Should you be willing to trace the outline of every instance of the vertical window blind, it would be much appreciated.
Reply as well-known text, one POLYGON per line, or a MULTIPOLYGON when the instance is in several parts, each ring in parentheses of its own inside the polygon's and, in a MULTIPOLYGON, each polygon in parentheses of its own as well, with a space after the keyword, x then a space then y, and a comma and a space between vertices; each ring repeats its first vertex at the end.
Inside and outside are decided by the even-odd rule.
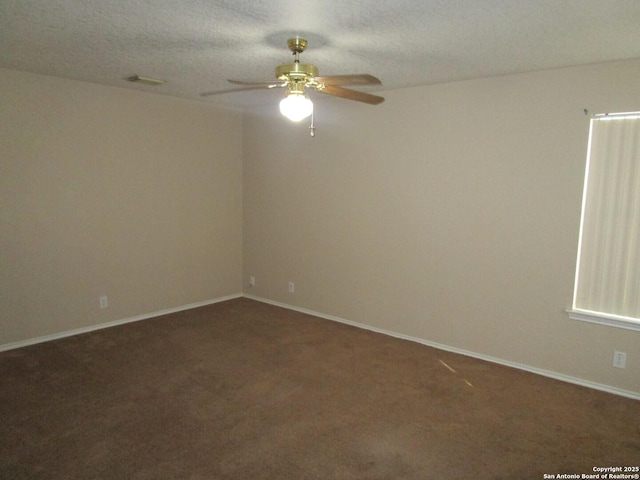
POLYGON ((573 304, 574 311, 591 313, 602 317, 631 322, 640 325, 640 113, 595 116, 591 121, 588 158, 586 171, 573 304))

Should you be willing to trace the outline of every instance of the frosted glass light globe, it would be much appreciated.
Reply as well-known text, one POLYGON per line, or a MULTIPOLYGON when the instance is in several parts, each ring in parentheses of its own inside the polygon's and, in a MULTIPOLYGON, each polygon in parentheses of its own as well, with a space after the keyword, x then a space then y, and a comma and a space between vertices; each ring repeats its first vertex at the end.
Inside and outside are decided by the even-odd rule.
POLYGON ((286 96, 285 98, 281 100, 279 107, 282 114, 294 122, 302 121, 301 120, 310 116, 313 111, 313 102, 305 96, 301 94, 293 94, 293 93, 286 96))

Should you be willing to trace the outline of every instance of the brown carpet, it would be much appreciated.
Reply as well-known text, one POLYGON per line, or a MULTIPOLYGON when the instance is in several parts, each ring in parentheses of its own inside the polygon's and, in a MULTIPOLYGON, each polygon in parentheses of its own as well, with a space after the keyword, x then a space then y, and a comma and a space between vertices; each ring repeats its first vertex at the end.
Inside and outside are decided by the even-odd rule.
POLYGON ((640 464, 640 402, 573 385, 245 299, 235 300, 11 351, 0 353, 0 478, 11 479, 541 479, 546 474, 591 474, 594 467, 640 464))

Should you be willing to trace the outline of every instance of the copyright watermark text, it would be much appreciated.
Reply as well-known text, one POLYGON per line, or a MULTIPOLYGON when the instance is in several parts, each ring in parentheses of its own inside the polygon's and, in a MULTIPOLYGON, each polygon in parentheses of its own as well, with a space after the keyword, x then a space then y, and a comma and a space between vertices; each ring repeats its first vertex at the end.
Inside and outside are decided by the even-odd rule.
POLYGON ((640 480, 640 466, 594 466, 591 472, 575 473, 544 473, 542 478, 550 480, 563 480, 568 479, 587 480, 591 479, 602 480, 640 480))

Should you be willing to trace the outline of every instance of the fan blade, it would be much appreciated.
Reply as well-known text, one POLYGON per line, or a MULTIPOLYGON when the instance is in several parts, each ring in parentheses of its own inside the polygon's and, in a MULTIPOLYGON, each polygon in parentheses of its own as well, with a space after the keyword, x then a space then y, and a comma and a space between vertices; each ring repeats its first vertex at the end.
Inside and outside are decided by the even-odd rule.
POLYGON ((337 85, 341 86, 354 85, 380 85, 381 81, 373 75, 367 74, 352 74, 350 75, 342 75, 330 76, 314 77, 318 82, 327 85, 337 85))
POLYGON ((234 80, 227 80, 229 83, 237 85, 252 86, 261 86, 269 88, 272 88, 279 87, 287 85, 282 83, 266 82, 253 82, 234 80))
POLYGON ((374 95, 331 85, 327 85, 323 88, 318 90, 319 92, 340 97, 347 99, 375 105, 382 103, 385 98, 374 95))
POLYGON ((284 84, 263 83, 257 84, 250 84, 246 83, 243 87, 229 89, 205 92, 198 94, 201 96, 208 96, 222 94, 244 91, 268 89, 287 86, 284 84))
POLYGON ((258 86, 254 87, 246 87, 230 89, 213 91, 204 92, 199 94, 199 95, 204 97, 209 96, 236 92, 245 91, 264 89, 266 87, 262 86, 258 86))

